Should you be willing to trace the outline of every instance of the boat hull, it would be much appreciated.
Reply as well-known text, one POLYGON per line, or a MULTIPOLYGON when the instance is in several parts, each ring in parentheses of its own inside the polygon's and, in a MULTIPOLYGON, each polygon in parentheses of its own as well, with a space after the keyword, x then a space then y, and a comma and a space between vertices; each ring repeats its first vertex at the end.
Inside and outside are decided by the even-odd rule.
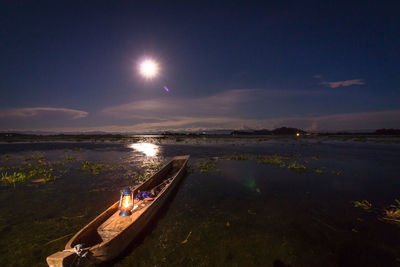
MULTIPOLYGON (((159 196, 145 209, 143 213, 128 225, 127 227, 107 241, 85 248, 88 253, 80 260, 82 265, 96 264, 112 260, 119 256, 143 231, 150 222, 160 211, 179 184, 186 173, 186 166, 189 156, 179 156, 174 158, 162 169, 141 185, 135 189, 135 193, 142 188, 150 185, 157 177, 161 177, 167 173, 167 166, 171 164, 170 168, 175 168, 174 164, 178 164, 183 161, 182 165, 177 172, 171 182, 159 196)), ((73 250, 74 246, 81 240, 90 238, 90 235, 93 235, 96 229, 118 210, 118 202, 116 202, 105 211, 97 217, 80 231, 67 243, 64 251, 55 253, 47 258, 47 262, 49 266, 70 266, 71 262, 76 260, 77 256, 73 250)))

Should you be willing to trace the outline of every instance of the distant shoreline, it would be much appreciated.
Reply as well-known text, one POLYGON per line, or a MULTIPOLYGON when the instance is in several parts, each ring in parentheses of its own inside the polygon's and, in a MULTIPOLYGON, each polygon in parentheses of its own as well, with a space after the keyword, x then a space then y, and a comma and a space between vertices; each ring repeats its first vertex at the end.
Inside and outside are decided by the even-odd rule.
POLYGON ((357 133, 338 132, 334 133, 310 133, 297 129, 295 131, 291 130, 289 132, 285 131, 278 131, 274 133, 273 131, 266 132, 266 130, 256 131, 233 131, 229 134, 194 133, 171 133, 171 132, 160 134, 84 134, 29 134, 6 132, 0 132, 0 143, 7 143, 34 142, 65 142, 69 141, 76 142, 103 142, 107 141, 116 142, 137 142, 147 138, 165 140, 170 140, 175 139, 176 142, 180 142, 185 139, 202 138, 223 138, 236 139, 247 138, 251 139, 256 138, 274 139, 285 138, 297 138, 305 140, 320 137, 347 139, 356 138, 383 138, 400 137, 400 130, 390 129, 378 130, 374 132, 366 133, 361 132, 357 133))

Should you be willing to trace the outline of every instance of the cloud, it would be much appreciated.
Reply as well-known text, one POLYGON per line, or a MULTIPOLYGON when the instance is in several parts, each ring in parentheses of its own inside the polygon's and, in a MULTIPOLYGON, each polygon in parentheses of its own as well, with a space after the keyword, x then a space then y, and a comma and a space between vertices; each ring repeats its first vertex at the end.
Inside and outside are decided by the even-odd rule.
POLYGON ((170 120, 156 122, 135 124, 135 129, 155 129, 159 130, 168 129, 185 130, 208 129, 271 129, 285 126, 296 127, 312 131, 345 130, 367 129, 388 128, 395 128, 400 126, 400 110, 390 110, 386 111, 347 113, 319 116, 286 117, 266 119, 246 119, 235 117, 176 117, 170 120))
POLYGON ((221 129, 272 129, 284 126, 299 128, 310 131, 325 131, 368 130, 382 128, 396 128, 400 127, 400 110, 386 110, 386 111, 346 113, 318 116, 308 116, 286 117, 266 119, 244 119, 239 117, 221 116, 200 116, 196 117, 184 116, 175 116, 168 119, 150 122, 144 122, 125 125, 108 125, 92 127, 74 128, 61 128, 45 129, 48 130, 62 132, 83 132, 87 131, 122 132, 134 132, 138 133, 162 131, 197 131, 221 129))
POLYGON ((84 111, 65 108, 43 107, 30 107, 28 108, 12 108, 0 109, 0 118, 6 118, 10 119, 15 118, 29 118, 50 117, 59 117, 67 119, 77 119, 87 117, 88 112, 84 111))
POLYGON ((124 104, 105 108, 102 110, 102 114, 112 117, 125 119, 130 118, 164 120, 173 116, 181 116, 184 114, 198 117, 213 116, 227 116, 238 115, 245 105, 248 104, 255 106, 272 98, 289 97, 301 95, 314 94, 319 92, 308 90, 273 90, 251 89, 235 89, 216 94, 209 96, 197 98, 170 98, 166 97, 162 98, 147 100, 139 100, 124 104))
MULTIPOLYGON (((331 88, 337 88, 342 86, 342 87, 354 85, 363 85, 366 83, 361 79, 355 79, 351 80, 340 81, 332 82, 324 82, 326 81, 319 83, 325 85, 326 85, 331 88)), ((318 78, 320 78, 319 76, 318 78)))

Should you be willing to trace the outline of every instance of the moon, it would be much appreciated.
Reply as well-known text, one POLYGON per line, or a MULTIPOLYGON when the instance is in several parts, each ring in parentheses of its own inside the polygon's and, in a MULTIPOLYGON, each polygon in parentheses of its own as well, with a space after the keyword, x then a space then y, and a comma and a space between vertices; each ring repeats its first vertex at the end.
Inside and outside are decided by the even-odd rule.
POLYGON ((141 75, 142 75, 147 78, 151 78, 155 77, 158 73, 158 64, 154 61, 150 59, 147 59, 140 63, 140 67, 139 67, 141 75))

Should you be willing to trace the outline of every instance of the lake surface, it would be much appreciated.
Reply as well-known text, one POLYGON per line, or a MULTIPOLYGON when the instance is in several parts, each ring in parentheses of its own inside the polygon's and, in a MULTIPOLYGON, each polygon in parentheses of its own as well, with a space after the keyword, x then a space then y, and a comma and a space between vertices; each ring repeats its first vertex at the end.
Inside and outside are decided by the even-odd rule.
POLYGON ((45 184, 38 176, 26 183, 9 184, 3 183, 0 187, 0 266, 46 266, 45 257, 62 249, 70 237, 107 207, 119 199, 119 191, 123 186, 136 184, 141 175, 177 155, 191 154, 190 170, 168 205, 137 242, 133 243, 121 257, 106 265, 123 266, 400 266, 400 225, 384 219, 384 210, 400 198, 400 144, 285 138, 279 139, 230 138, 167 140, 145 137, 139 142, 69 142, 0 144, 0 173, 23 172, 34 166, 52 169, 45 184), (278 155, 282 161, 278 164, 265 164, 265 156, 278 155), (371 209, 356 208, 353 202, 363 200, 373 204, 371 209), (294 163, 307 169, 288 169, 294 163), (206 169, 204 162, 210 163, 206 169))

